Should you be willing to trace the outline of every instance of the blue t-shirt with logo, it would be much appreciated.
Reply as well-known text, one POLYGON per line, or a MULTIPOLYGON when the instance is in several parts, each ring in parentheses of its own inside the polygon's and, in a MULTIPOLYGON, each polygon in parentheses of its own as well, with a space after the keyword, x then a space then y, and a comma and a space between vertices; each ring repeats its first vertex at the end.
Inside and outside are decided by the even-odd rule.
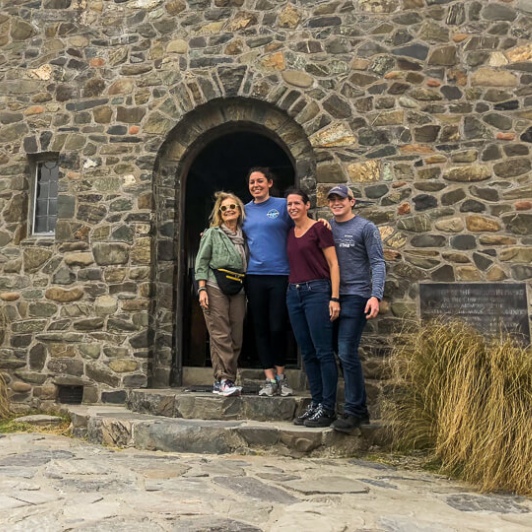
POLYGON ((293 222, 287 213, 286 200, 282 198, 271 197, 260 203, 249 202, 245 206, 246 217, 243 226, 243 230, 247 238, 247 242, 250 252, 250 259, 248 263, 247 274, 252 275, 289 275, 289 267, 286 247, 288 230, 293 226, 293 222))

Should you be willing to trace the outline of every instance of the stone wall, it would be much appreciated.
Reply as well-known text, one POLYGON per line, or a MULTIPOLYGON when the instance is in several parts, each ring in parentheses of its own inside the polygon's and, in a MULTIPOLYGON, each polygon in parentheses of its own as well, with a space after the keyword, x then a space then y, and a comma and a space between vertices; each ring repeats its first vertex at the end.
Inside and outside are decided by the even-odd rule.
MULTIPOLYGON (((55 398, 56 384, 85 386, 84 401, 122 400, 124 388, 169 383, 175 341, 176 283, 180 192, 191 147, 223 122, 252 123, 283 144, 295 162, 297 179, 315 195, 318 208, 324 206, 327 189, 334 183, 349 182, 365 206, 360 212, 378 224, 385 243, 389 274, 382 316, 372 327, 375 348, 406 319, 416 318, 419 281, 529 281, 532 277, 532 185, 530 181, 532 136, 532 0, 353 0, 349 1, 199 0, 1 0, 0 21, 0 296, 5 327, 1 333, 0 370, 8 375, 15 401, 35 404, 55 398), (28 230, 31 157, 44 152, 58 153, 61 167, 58 221, 55 238, 36 238, 28 230)), ((367 360, 368 376, 379 378, 382 366, 377 357, 367 360)))

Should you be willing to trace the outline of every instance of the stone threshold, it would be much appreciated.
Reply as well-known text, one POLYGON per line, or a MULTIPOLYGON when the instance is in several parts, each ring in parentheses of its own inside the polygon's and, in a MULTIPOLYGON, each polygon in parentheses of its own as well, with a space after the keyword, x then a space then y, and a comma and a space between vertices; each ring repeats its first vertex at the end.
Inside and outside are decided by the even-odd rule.
POLYGON ((314 429, 296 426, 290 421, 219 420, 173 418, 133 412, 124 407, 99 405, 81 406, 68 405, 67 410, 71 416, 74 436, 86 438, 91 442, 121 448, 131 448, 156 451, 219 454, 265 454, 298 457, 348 457, 369 449, 382 441, 383 429, 378 422, 355 430, 350 436, 338 433, 329 428, 314 429))

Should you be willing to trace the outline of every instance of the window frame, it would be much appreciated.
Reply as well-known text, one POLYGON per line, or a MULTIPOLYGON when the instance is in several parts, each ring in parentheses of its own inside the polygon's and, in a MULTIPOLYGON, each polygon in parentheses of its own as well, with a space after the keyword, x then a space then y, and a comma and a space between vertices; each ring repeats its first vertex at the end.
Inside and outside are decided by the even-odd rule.
MULTIPOLYGON (((38 154, 32 157, 31 166, 30 199, 29 219, 28 220, 31 235, 37 237, 53 237, 55 234, 55 230, 58 217, 57 214, 57 204, 59 188, 60 171, 59 154, 50 152, 38 154), (49 190, 44 200, 47 202, 47 211, 49 210, 50 200, 56 200, 56 210, 55 214, 50 216, 48 212, 45 218, 47 227, 53 226, 52 230, 44 231, 37 231, 37 201, 44 198, 39 198, 39 184, 42 183, 41 174, 41 169, 44 164, 55 162, 56 169, 55 174, 56 178, 57 190, 55 196, 50 196, 49 190), (50 220, 55 218, 51 225, 50 220)), ((48 182, 53 183, 53 178, 48 182)), ((53 176, 53 170, 50 174, 53 176)))

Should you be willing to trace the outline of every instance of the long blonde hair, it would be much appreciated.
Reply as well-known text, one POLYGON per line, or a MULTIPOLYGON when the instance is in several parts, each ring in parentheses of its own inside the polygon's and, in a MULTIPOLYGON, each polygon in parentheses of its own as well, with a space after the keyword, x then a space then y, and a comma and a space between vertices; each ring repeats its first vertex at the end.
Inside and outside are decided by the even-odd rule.
POLYGON ((209 217, 210 223, 210 227, 220 227, 223 222, 220 209, 221 205, 224 200, 229 199, 233 200, 240 210, 240 214, 237 221, 237 226, 241 228, 245 215, 244 204, 237 196, 229 192, 219 191, 214 194, 215 199, 215 203, 212 211, 209 217))

